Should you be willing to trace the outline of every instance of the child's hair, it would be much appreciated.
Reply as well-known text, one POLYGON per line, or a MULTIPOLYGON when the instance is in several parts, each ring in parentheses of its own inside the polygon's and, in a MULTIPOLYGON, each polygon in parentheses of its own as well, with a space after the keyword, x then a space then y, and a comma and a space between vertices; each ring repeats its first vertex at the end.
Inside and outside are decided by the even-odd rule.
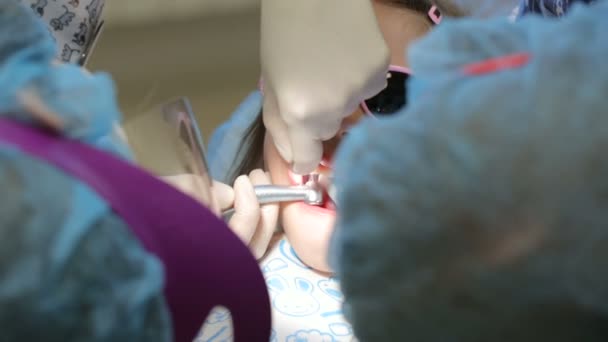
MULTIPOLYGON (((227 179, 228 184, 232 184, 239 175, 246 174, 257 168, 263 167, 263 157, 264 139, 266 131, 263 121, 262 114, 262 110, 247 130, 240 143, 240 147, 233 167, 229 172, 227 179), (242 160, 238 160, 238 156, 243 156, 242 160)), ((460 17, 465 15, 463 12, 449 1, 443 0, 436 0, 432 2, 425 0, 382 0, 386 3, 393 4, 398 7, 409 9, 421 13, 426 14, 432 4, 438 7, 442 15, 450 17, 460 17)))

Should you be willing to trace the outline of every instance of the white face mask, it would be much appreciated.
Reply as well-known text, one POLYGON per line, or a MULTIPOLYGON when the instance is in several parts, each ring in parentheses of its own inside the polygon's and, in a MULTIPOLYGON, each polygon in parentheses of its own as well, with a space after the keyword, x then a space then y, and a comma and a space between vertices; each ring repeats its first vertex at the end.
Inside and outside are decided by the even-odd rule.
POLYGON ((33 9, 33 11, 44 21, 57 44, 58 50, 58 59, 67 63, 74 63, 83 64, 83 61, 87 58, 102 25, 101 14, 106 0, 20 0, 33 9))

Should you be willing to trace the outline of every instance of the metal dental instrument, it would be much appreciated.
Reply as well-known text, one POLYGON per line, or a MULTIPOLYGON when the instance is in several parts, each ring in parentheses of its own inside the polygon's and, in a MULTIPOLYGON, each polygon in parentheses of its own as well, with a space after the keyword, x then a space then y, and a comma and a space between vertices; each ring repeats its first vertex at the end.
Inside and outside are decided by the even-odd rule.
MULTIPOLYGON (((209 171, 204 150, 203 140, 189 102, 187 98, 179 98, 166 103, 147 114, 131 119, 125 126, 130 144, 136 156, 138 164, 154 174, 160 176, 167 176, 185 174, 195 175, 202 181, 196 183, 196 193, 200 194, 201 201, 215 213, 220 214, 225 219, 229 218, 234 212, 233 207, 222 211, 214 200, 212 188, 213 184, 209 171)), ((319 174, 304 175, 301 184, 293 186, 261 185, 254 187, 255 194, 260 204, 287 202, 303 202, 310 205, 319 206, 323 204, 324 188, 319 179, 319 174)))
MULTIPOLYGON (((319 183, 319 174, 305 176, 304 185, 290 186, 262 185, 254 186, 254 190, 257 198, 260 204, 276 203, 283 202, 292 202, 301 201, 307 204, 318 206, 323 203, 323 189, 319 183)), ((234 214, 234 208, 230 208, 221 213, 225 220, 234 214)))

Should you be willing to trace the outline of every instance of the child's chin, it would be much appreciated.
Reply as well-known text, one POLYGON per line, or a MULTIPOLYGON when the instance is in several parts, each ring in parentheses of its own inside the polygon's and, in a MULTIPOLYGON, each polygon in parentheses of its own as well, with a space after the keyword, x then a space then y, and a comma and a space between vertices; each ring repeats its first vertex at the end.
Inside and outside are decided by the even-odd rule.
POLYGON ((298 256, 304 263, 318 271, 325 272, 332 272, 327 263, 327 254, 329 247, 329 242, 334 229, 335 219, 335 211, 302 203, 291 203, 283 206, 282 219, 283 227, 287 235, 290 242, 298 256))

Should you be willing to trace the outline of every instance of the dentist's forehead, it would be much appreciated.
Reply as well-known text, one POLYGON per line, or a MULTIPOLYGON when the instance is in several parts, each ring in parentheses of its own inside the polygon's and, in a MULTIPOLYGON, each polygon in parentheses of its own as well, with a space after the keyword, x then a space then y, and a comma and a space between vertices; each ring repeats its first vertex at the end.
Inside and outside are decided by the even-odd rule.
POLYGON ((59 59, 65 62, 75 63, 79 60, 81 55, 91 43, 94 33, 99 23, 105 2, 105 0, 20 0, 25 4, 31 8, 43 21, 47 26, 57 45, 59 59))

